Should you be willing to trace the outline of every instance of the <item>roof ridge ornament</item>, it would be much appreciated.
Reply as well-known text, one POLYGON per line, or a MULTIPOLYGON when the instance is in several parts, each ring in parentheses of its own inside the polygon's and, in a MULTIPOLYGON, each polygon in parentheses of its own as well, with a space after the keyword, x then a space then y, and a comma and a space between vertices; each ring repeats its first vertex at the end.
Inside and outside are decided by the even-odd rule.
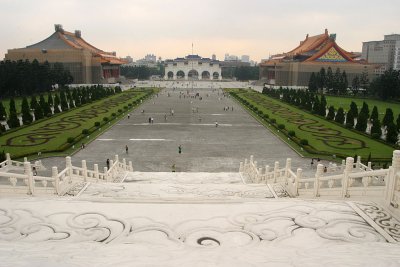
POLYGON ((64 33, 64 30, 62 25, 60 24, 55 24, 54 27, 55 27, 55 31, 58 32, 64 33))

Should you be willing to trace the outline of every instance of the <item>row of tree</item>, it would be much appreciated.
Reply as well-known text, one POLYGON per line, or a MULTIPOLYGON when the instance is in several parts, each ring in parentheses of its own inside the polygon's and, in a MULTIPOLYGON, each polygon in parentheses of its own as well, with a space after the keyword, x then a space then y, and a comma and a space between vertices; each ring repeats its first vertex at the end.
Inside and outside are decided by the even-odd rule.
POLYGON ((127 78, 132 79, 147 80, 153 75, 158 75, 161 77, 163 76, 165 71, 164 68, 163 64, 159 64, 153 68, 145 66, 121 66, 120 71, 122 76, 124 76, 127 78))
POLYGON ((277 90, 274 89, 264 88, 262 93, 269 96, 280 99, 290 104, 297 106, 326 118, 328 120, 334 121, 347 127, 348 128, 353 128, 365 134, 369 123, 368 122, 372 123, 370 132, 371 136, 376 139, 380 139, 382 135, 382 125, 386 131, 386 141, 392 144, 396 144, 398 140, 398 134, 400 130, 400 114, 399 114, 395 123, 394 116, 392 109, 387 108, 382 122, 379 120, 378 109, 375 105, 371 113, 371 114, 367 103, 363 102, 363 105, 359 113, 356 103, 352 101, 347 114, 342 107, 337 109, 333 106, 327 107, 326 97, 323 95, 320 96, 314 92, 281 88, 277 90))
POLYGON ((52 89, 52 85, 56 84, 63 85, 72 83, 73 79, 69 71, 64 69, 63 65, 60 63, 49 64, 48 62, 40 63, 36 59, 31 62, 27 60, 9 61, 0 61, 0 91, 2 97, 12 97, 30 95, 33 93, 37 94, 50 91, 52 89))
MULTIPOLYGON (((122 91, 120 87, 112 88, 106 88, 100 85, 95 86, 74 88, 74 89, 65 88, 59 92, 53 93, 49 92, 46 100, 43 94, 39 95, 39 101, 35 95, 31 96, 29 102, 26 96, 23 97, 21 105, 21 110, 19 113, 16 108, 16 104, 14 98, 10 98, 9 110, 8 115, 2 102, 0 102, 0 120, 7 120, 7 123, 10 128, 15 128, 20 126, 20 122, 17 115, 21 114, 23 124, 31 124, 33 120, 32 112, 34 115, 36 121, 45 117, 49 117, 53 115, 53 113, 59 113, 81 105, 95 101, 122 91)), ((3 127, 1 131, 5 131, 3 127)))
POLYGON ((330 66, 326 71, 323 66, 318 73, 312 73, 310 77, 308 87, 311 92, 323 91, 325 89, 334 94, 345 94, 349 85, 348 82, 347 75, 345 71, 341 72, 340 68, 336 69, 334 74, 330 66))
POLYGON ((391 99, 399 99, 400 95, 400 70, 396 70, 390 69, 386 71, 381 75, 371 82, 370 87, 370 91, 369 89, 370 94, 374 95, 384 100, 391 99))

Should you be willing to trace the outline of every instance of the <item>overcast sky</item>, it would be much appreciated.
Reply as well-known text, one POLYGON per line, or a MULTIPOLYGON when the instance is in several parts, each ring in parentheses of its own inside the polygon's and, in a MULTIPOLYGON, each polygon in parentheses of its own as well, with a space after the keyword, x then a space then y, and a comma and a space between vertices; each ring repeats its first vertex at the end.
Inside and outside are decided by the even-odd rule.
POLYGON ((270 55, 290 50, 297 46, 300 40, 304 39, 306 34, 314 35, 323 33, 326 27, 330 33, 337 33, 337 43, 347 51, 361 51, 362 41, 383 40, 383 34, 400 33, 400 0, 333 0, 329 1, 313 0, 202 0, 195 1, 187 0, 7 0, 0 0, 0 59, 11 48, 20 48, 43 40, 54 32, 54 24, 62 24, 66 31, 81 30, 83 38, 94 46, 106 51, 116 51, 118 56, 123 57, 129 55, 136 59, 142 58, 147 54, 151 53, 163 59, 181 57, 191 53, 191 44, 194 43, 194 53, 206 57, 216 54, 218 59, 223 59, 225 53, 236 55, 250 55, 251 59, 257 61, 270 55))

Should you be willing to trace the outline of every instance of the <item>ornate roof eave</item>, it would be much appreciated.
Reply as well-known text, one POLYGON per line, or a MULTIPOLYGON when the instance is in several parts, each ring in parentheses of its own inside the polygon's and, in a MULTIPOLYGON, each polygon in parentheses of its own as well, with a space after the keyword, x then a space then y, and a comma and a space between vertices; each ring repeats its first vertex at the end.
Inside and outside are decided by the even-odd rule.
POLYGON ((339 54, 349 62, 353 63, 357 63, 349 56, 349 53, 344 50, 337 45, 335 41, 331 40, 330 40, 328 44, 324 46, 324 48, 319 51, 312 56, 303 62, 307 62, 314 61, 325 54, 330 48, 334 47, 339 54))

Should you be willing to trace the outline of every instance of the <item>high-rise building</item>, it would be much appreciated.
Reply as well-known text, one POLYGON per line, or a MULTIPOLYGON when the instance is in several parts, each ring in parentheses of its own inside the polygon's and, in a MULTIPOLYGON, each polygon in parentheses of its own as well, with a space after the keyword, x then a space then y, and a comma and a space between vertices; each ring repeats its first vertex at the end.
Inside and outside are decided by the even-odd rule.
POLYGON ((241 57, 241 61, 244 62, 250 62, 250 56, 246 55, 242 55, 241 57))
POLYGON ((391 34, 389 35, 384 35, 384 40, 378 41, 373 41, 363 42, 362 51, 362 59, 366 60, 369 64, 375 64, 379 67, 376 69, 376 74, 382 74, 386 70, 391 68, 395 68, 395 63, 396 43, 399 49, 400 34, 391 34))
POLYGON ((400 41, 398 41, 400 40, 396 41, 395 47, 394 60, 394 64, 393 69, 398 70, 400 70, 400 41))

